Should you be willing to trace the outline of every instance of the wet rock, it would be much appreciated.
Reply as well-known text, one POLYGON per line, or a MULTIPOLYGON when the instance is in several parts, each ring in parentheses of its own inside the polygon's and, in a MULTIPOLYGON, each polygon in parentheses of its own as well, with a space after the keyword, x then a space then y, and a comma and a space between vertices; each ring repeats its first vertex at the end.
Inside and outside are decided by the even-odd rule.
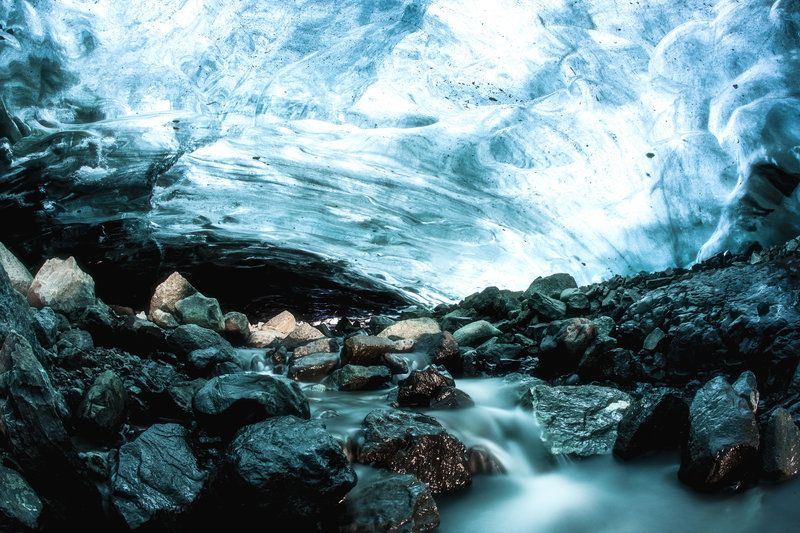
POLYGON ((747 400, 738 395, 723 377, 718 376, 705 384, 696 394, 690 406, 690 427, 688 444, 682 455, 678 476, 681 481, 697 489, 710 491, 730 487, 738 487, 742 483, 752 480, 758 471, 759 434, 755 416, 747 400))
POLYGON ((567 310, 566 304, 560 301, 534 291, 527 300, 529 308, 536 312, 541 319, 546 322, 558 320, 565 318, 567 310))
POLYGON ((326 430, 322 422, 305 420, 292 416, 281 416, 243 427, 237 434, 225 453, 225 467, 218 493, 224 497, 225 507, 235 513, 256 509, 268 513, 270 517, 292 518, 296 528, 307 522, 314 523, 319 516, 334 507, 356 485, 356 475, 346 458, 341 447, 326 430))
POLYGON ((20 531, 37 529, 39 523, 39 518, 43 508, 42 503, 37 495, 18 472, 0 464, 0 531, 20 531))
POLYGON ((206 479, 206 473, 201 470, 186 441, 187 431, 179 424, 158 424, 152 426, 132 441, 121 447, 111 477, 111 501, 127 525, 133 529, 146 525, 164 524, 189 510, 198 497, 206 479))
POLYGON ((391 379, 391 373, 387 367, 381 366, 369 366, 347 365, 335 371, 322 382, 329 388, 346 391, 359 390, 371 390, 383 388, 391 379))
POLYGON ((180 300, 175 303, 176 314, 182 323, 187 324, 194 324, 218 332, 225 331, 225 322, 221 309, 217 300, 203 295, 197 292, 180 300))
POLYGON ((521 357, 527 352, 520 344, 510 344, 497 342, 496 337, 482 344, 474 350, 469 350, 462 354, 463 372, 465 376, 493 376, 502 375, 519 370, 521 357))
POLYGON ((294 315, 285 310, 280 313, 266 322, 263 328, 274 330, 282 334, 282 338, 290 334, 297 327, 294 315))
POLYGON ((800 428, 794 423, 790 414, 787 410, 779 408, 772 415, 764 427, 761 451, 761 462, 762 474, 766 479, 780 480, 787 479, 796 475, 800 472, 800 428))
POLYGON ((401 356, 392 353, 388 353, 383 355, 382 361, 385 366, 390 370, 391 374, 407 374, 409 371, 408 363, 406 359, 401 356))
POLYGON ((455 331, 472 322, 476 321, 477 315, 474 309, 464 309, 458 308, 444 315, 440 322, 441 328, 446 331, 455 331))
POLYGON ((279 332, 274 330, 260 329, 253 329, 251 328, 249 337, 247 343, 248 346, 254 348, 268 348, 285 336, 279 332))
POLYGON ((95 286, 94 281, 90 276, 80 269, 73 257, 63 260, 55 258, 47 260, 37 273, 27 293, 27 301, 32 306, 40 309, 46 306, 51 307, 54 311, 69 314, 78 313, 95 302, 95 286))
POLYGON ((178 326, 167 335, 166 341, 168 346, 174 353, 180 357, 187 357, 196 350, 213 349, 228 355, 231 360, 234 359, 235 353, 230 343, 223 338, 217 333, 209 329, 192 324, 178 326))
POLYGON ((424 335, 439 333, 441 330, 438 322, 431 318, 425 317, 399 321, 380 332, 377 336, 394 339, 409 339, 414 340, 418 339, 424 335))
POLYGON ((477 445, 470 448, 468 452, 469 469, 472 475, 498 475, 506 473, 506 469, 492 453, 485 446, 477 445))
POLYGON ((640 398, 634 401, 630 409, 626 411, 618 426, 618 433, 614 448, 614 454, 623 459, 630 459, 651 451, 679 447, 686 439, 688 428, 689 407, 678 390, 663 388, 653 388, 645 391, 640 398))
POLYGON ((360 478, 357 486, 345 498, 345 517, 339 531, 345 533, 401 532, 408 533, 434 530, 440 524, 438 508, 426 485, 412 475, 387 472, 380 469, 374 469, 366 479, 360 478))
POLYGON ((452 373, 460 374, 462 371, 462 365, 459 350, 459 346, 458 342, 452 334, 446 330, 431 337, 429 341, 430 347, 427 352, 431 364, 443 366, 452 373))
POLYGON ((540 294, 552 298, 557 298, 565 289, 577 288, 577 283, 571 275, 566 273, 559 273, 544 277, 537 277, 523 294, 523 298, 530 298, 532 294, 540 294))
POLYGON ((751 371, 744 371, 732 385, 733 390, 741 397, 745 399, 753 412, 757 412, 759 401, 759 393, 757 387, 757 382, 755 374, 751 371))
POLYGON ((590 302, 585 293, 576 288, 569 288, 562 291, 559 298, 566 306, 567 315, 577 315, 589 312, 590 308, 590 302))
POLYGON ((311 382, 318 382, 333 371, 339 364, 339 357, 338 353, 313 353, 297 359, 293 359, 288 369, 288 377, 296 381, 311 382))
POLYGON ((381 315, 373 315, 369 321, 369 330, 375 335, 384 330, 395 324, 397 320, 381 315))
MULTIPOLYGON (((213 347, 200 349, 191 351, 186 360, 186 372, 193 376, 208 376, 211 372, 216 372, 218 368, 234 361, 234 358, 230 351, 213 347)), ((239 368, 237 366, 234 371, 239 368)))
POLYGON ((471 407, 475 405, 471 397, 465 392, 452 386, 446 386, 439 389, 430 400, 429 407, 433 409, 458 409, 471 407))
POLYGON ((413 370, 408 377, 398 382, 398 394, 397 403, 402 406, 410 406, 427 407, 434 398, 442 387, 454 387, 455 383, 453 379, 444 369, 432 365, 423 370, 413 370))
POLYGON ((33 280, 33 277, 25 266, 0 242, 0 265, 6 272, 13 288, 22 295, 26 296, 33 280))
POLYGON ((519 297, 522 293, 505 290, 501 290, 493 286, 491 286, 478 293, 473 294, 464 299, 459 305, 460 308, 473 309, 481 316, 495 320, 507 319, 511 313, 519 309, 521 305, 519 297))
POLYGON ((245 425, 254 423, 272 417, 286 415, 295 415, 305 419, 310 417, 308 401, 300 388, 295 382, 283 377, 253 372, 243 372, 211 378, 194 396, 193 405, 199 421, 212 430, 222 433, 230 433, 245 425))
POLYGON ((526 405, 530 407, 542 431, 541 438, 550 452, 555 455, 564 455, 587 456, 611 453, 617 436, 617 426, 632 402, 629 395, 616 389, 591 385, 577 386, 555 386, 537 385, 531 389, 524 400, 526 405))
POLYGON ((173 316, 177 314, 177 302, 198 292, 182 275, 177 272, 173 272, 166 280, 157 286, 151 298, 147 315, 150 320, 155 321, 154 314, 156 310, 160 310, 169 313, 173 316))
POLYGON ((180 323, 176 317, 172 314, 168 312, 161 309, 154 309, 150 316, 151 321, 160 327, 167 329, 173 329, 178 327, 180 323))
POLYGON ((234 311, 225 314, 223 318, 225 326, 225 334, 231 341, 239 343, 246 343, 250 336, 250 325, 247 316, 239 312, 234 311))
POLYGON ((459 346, 464 346, 477 347, 491 338, 501 335, 503 333, 490 323, 484 320, 480 320, 466 325, 453 332, 453 336, 459 346))
POLYGON ((336 339, 330 338, 321 338, 298 347, 294 349, 292 359, 302 358, 303 357, 310 354, 321 353, 329 353, 338 352, 339 348, 339 345, 336 339))
POLYGON ((363 439, 357 450, 357 461, 367 464, 371 463, 394 472, 413 474, 427 485, 431 492, 435 494, 449 491, 468 486, 471 482, 466 449, 462 443, 448 433, 435 418, 422 414, 390 409, 376 409, 367 414, 362 424, 361 435, 363 439))
POLYGON ((295 348, 324 337, 323 333, 316 328, 306 323, 302 323, 291 331, 282 341, 282 345, 291 350, 295 348))
POLYGON ((396 342, 383 337, 379 337, 360 335, 356 335, 345 340, 342 352, 342 363, 364 366, 368 366, 382 364, 383 356, 388 353, 394 353, 408 350, 402 341, 396 342))
POLYGON ((591 345, 578 365, 578 372, 581 378, 586 381, 599 380, 609 381, 620 384, 629 384, 639 379, 644 371, 641 365, 631 350, 615 348, 607 351, 599 350, 591 350, 591 345))
POLYGON ((583 318, 574 318, 552 323, 546 329, 540 345, 540 367, 542 372, 552 375, 556 375, 575 371, 582 356, 587 347, 597 338, 597 330, 595 326, 590 320, 583 318))
POLYGON ((77 417, 87 434, 100 440, 113 439, 119 432, 125 419, 127 399, 127 393, 119 376, 113 370, 107 370, 96 377, 92 385, 87 392, 77 412, 77 417))

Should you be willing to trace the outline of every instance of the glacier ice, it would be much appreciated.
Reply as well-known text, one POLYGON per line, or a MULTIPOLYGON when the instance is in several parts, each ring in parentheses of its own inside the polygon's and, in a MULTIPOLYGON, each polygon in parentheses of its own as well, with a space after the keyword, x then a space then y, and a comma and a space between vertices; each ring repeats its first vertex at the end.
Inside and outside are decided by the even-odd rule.
POLYGON ((297 250, 340 263, 367 279, 426 302, 457 298, 491 284, 521 290, 537 275, 566 270, 585 283, 613 274, 677 266, 755 241, 767 245, 800 233, 800 90, 800 0, 687 1, 493 0, 479 3, 462 0, 139 0, 0 0, 0 173, 0 204, 33 210, 32 222, 43 227, 99 225, 122 220, 160 245, 217 241, 264 244, 263 250, 297 250))

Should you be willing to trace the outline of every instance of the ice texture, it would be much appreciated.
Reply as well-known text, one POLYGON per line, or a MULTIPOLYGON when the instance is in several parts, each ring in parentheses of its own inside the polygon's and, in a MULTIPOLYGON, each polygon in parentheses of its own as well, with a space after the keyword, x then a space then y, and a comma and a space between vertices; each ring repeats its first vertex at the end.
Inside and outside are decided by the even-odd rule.
POLYGON ((44 225, 97 224, 110 220, 135 219, 157 243, 208 238, 262 242, 268 248, 298 250, 346 264, 352 271, 425 302, 457 298, 488 285, 523 290, 534 277, 564 270, 583 283, 616 274, 686 265, 720 251, 739 249, 756 240, 765 246, 800 233, 800 87, 800 0, 647 1, 581 0, 225 0, 0 0, 0 138, 0 192, 4 202, 28 203, 44 225))

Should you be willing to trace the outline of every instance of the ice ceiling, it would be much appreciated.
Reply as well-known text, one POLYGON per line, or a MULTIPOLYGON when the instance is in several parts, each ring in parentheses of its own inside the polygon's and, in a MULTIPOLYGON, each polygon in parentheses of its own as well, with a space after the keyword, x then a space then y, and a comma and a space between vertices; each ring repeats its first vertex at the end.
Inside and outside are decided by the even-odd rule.
POLYGON ((797 184, 800 178, 800 1, 462 0, 48 0, 34 1, 0 0, 0 137, 7 137, 0 150, 3 198, 30 206, 47 225, 94 224, 135 219, 137 230, 160 242, 201 246, 205 239, 264 243, 265 249, 300 250, 345 264, 356 273, 425 302, 460 297, 489 285, 522 290, 535 276, 565 270, 584 283, 620 273, 688 265, 698 258, 758 241, 767 245, 800 232, 797 184))

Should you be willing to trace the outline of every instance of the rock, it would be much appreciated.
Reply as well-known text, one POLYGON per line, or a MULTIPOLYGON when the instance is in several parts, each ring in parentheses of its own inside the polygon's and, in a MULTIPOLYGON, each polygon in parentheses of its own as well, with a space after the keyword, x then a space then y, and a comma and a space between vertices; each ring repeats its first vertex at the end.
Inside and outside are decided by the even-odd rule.
POLYGON ((546 329, 540 345, 540 368, 545 374, 556 375, 573 372, 578 368, 578 364, 585 350, 597 338, 597 330, 595 326, 590 320, 583 318, 575 318, 551 323, 546 329))
POLYGON ((51 307, 54 311, 69 314, 76 313, 95 303, 95 287, 94 280, 79 268, 74 258, 70 257, 64 261, 56 258, 47 260, 37 273, 27 293, 27 300, 32 307, 41 308, 47 306, 51 307))
POLYGON ((282 334, 275 330, 266 330, 257 329, 255 330, 251 329, 247 344, 249 347, 256 348, 268 348, 278 339, 283 338, 282 334))
POLYGON ((189 510, 202 490, 207 474, 201 470, 186 441, 187 432, 180 424, 154 424, 135 439, 121 447, 111 477, 111 501, 129 528, 134 529, 172 519, 189 510))
POLYGON ((0 265, 5 270, 14 289, 24 296, 26 296, 34 278, 24 265, 0 242, 0 265))
POLYGON ((284 310, 280 313, 266 322, 263 328, 274 330, 282 334, 282 339, 294 331, 297 326, 295 317, 289 312, 284 310))
POLYGON ((322 382, 329 388, 346 391, 359 390, 371 390, 383 388, 391 379, 391 373, 387 367, 381 366, 368 366, 346 365, 335 371, 322 382))
POLYGON ((572 288, 577 288, 577 283, 571 275, 566 273, 559 273, 544 277, 537 277, 523 294, 523 298, 530 299, 531 295, 537 293, 550 298, 557 298, 564 290, 572 288))
POLYGON ((324 337, 324 335, 316 328, 306 323, 302 323, 283 339, 282 344, 285 347, 290 350, 308 343, 310 342, 324 337))
MULTIPOLYGON (((401 356, 391 353, 383 354, 382 363, 390 370, 391 374, 407 374, 409 371, 408 363, 406 359, 401 356)), ((376 367, 380 369, 380 366, 376 367)))
POLYGON ((492 376, 503 375, 518 370, 521 362, 520 358, 524 353, 523 346, 516 344, 497 343, 494 338, 484 343, 474 350, 469 350, 464 353, 462 360, 464 375, 469 376, 492 376))
POLYGON ((69 323, 63 315, 57 314, 49 307, 45 307, 33 313, 33 320, 32 325, 39 343, 44 347, 51 348, 57 342, 59 333, 69 328, 69 323))
POLYGON ((150 301, 147 317, 154 322, 154 314, 156 310, 164 311, 174 315, 178 314, 176 306, 177 302, 198 292, 182 275, 177 272, 173 272, 167 279, 157 286, 150 301))
POLYGON ((321 338, 298 347, 294 349, 292 359, 300 358, 310 354, 319 353, 329 353, 338 352, 339 348, 338 342, 332 338, 321 338))
POLYGON ((470 472, 474 475, 497 475, 506 473, 506 469, 492 453, 486 447, 477 445, 470 448, 468 452, 468 457, 470 472))
POLYGON ((565 318, 567 310, 566 304, 560 301, 534 291, 528 298, 528 307, 533 310, 546 322, 558 320, 565 318))
POLYGON ((471 397, 465 392, 452 386, 446 386, 439 389, 430 400, 429 405, 430 409, 458 409, 472 407, 475 405, 471 397))
POLYGON ((193 405, 199 421, 214 432, 230 433, 246 425, 261 421, 275 416, 294 415, 304 418, 310 418, 309 404, 300 387, 294 382, 284 377, 254 372, 243 372, 211 378, 194 396, 193 405))
POLYGON ((234 358, 230 351, 213 347, 208 348, 198 349, 189 353, 186 362, 186 372, 193 376, 208 376, 211 372, 215 372, 220 366, 233 362, 234 358))
POLYGON ((416 340, 425 335, 439 333, 441 330, 438 322, 431 318, 424 317, 399 321, 380 332, 377 336, 380 337, 395 339, 409 339, 416 340))
POLYGON ((454 490, 471 485, 471 479, 465 445, 449 434, 441 424, 432 417, 418 413, 389 409, 376 409, 367 414, 362 424, 361 433, 364 439, 356 451, 357 461, 367 464, 371 463, 394 472, 413 474, 427 485, 430 491, 435 494, 454 490))
POLYGON ((688 430, 689 407, 676 389, 654 388, 645 391, 641 398, 633 402, 630 409, 626 411, 618 426, 618 433, 613 452, 615 456, 627 460, 651 451, 678 447, 685 441, 688 430))
POLYGON ((233 311, 225 314, 223 318, 225 326, 224 330, 227 337, 235 342, 242 343, 246 343, 250 336, 250 325, 247 316, 242 313, 233 311))
POLYGON ((453 332, 453 336, 459 346, 464 346, 477 347, 491 338, 501 335, 503 333, 490 323, 484 320, 480 320, 466 325, 453 332))
POLYGON ((172 314, 168 312, 161 309, 155 309, 151 314, 150 320, 154 323, 160 327, 167 329, 172 329, 177 328, 180 324, 177 318, 172 314))
POLYGON ((644 341, 642 348, 645 350, 656 351, 658 347, 660 342, 666 337, 665 333, 659 328, 654 328, 647 336, 644 341))
POLYGON ((288 377, 296 381, 311 382, 318 382, 333 371, 339 365, 339 357, 338 353, 317 353, 307 355, 301 358, 292 360, 287 373, 288 377))
POLYGON ((226 501, 225 507, 236 513, 255 509, 268 513, 271 518, 291 519, 296 528, 307 522, 314 523, 320 516, 333 508, 356 485, 356 475, 344 454, 341 447, 326 430, 322 422, 305 420, 292 416, 281 416, 243 427, 237 434, 225 453, 225 466, 220 490, 226 501))
POLYGON ((175 303, 176 314, 182 323, 187 324, 194 324, 217 332, 221 332, 225 330, 225 322, 218 300, 204 296, 197 292, 180 300, 175 303))
POLYGON ((0 531, 20 531, 24 529, 36 529, 39 524, 39 517, 43 508, 42 503, 37 495, 19 473, 0 464, 0 531))
POLYGON ((450 332, 455 331, 465 325, 475 321, 477 317, 477 314, 474 309, 464 309, 458 308, 442 317, 440 323, 442 329, 450 332))
POLYGON ((61 333, 55 347, 58 357, 57 361, 59 365, 65 368, 74 369, 85 365, 90 358, 95 347, 91 335, 86 331, 79 329, 70 329, 61 333))
POLYGON ((96 377, 92 385, 84 397, 78 410, 77 417, 88 434, 101 440, 112 439, 118 434, 125 419, 127 399, 127 393, 119 376, 113 370, 107 370, 96 377))
POLYGON ((439 368, 435 366, 428 366, 425 370, 413 370, 408 377, 398 382, 398 394, 397 403, 402 406, 410 406, 427 407, 437 394, 442 387, 454 387, 455 383, 452 377, 443 368, 439 368))
POLYGON ((505 290, 501 290, 493 286, 491 286, 478 293, 474 293, 463 300, 459 305, 460 308, 474 309, 478 315, 495 320, 507 319, 511 313, 519 309, 521 305, 519 298, 522 293, 505 290))
POLYGON ((368 478, 360 477, 357 486, 345 498, 345 514, 344 523, 338 530, 343 533, 401 532, 405 533, 429 531, 437 528, 440 522, 438 508, 426 485, 412 475, 387 472, 380 469, 372 469, 368 478))
POLYGON ((723 377, 718 376, 705 384, 696 394, 690 408, 690 427, 688 443, 682 455, 678 476, 681 481, 699 490, 712 491, 731 486, 737 487, 743 482, 751 481, 758 470, 759 434, 755 416, 747 400, 738 395, 723 377))
POLYGON ((444 331, 435 335, 431 340, 431 347, 428 349, 427 354, 431 364, 443 366, 452 373, 459 374, 463 371, 463 367, 460 355, 458 342, 452 334, 447 331, 444 331))
POLYGON ((733 390, 741 397, 745 399, 753 412, 757 412, 759 401, 759 393, 757 387, 757 382, 755 374, 751 371, 744 371, 737 379, 732 386, 733 390))
POLYGON ((780 480, 787 479, 796 475, 800 472, 800 428, 793 422, 792 417, 786 409, 779 408, 770 417, 764 428, 761 449, 761 462, 762 474, 766 479, 780 480))
POLYGON ((190 354, 196 350, 209 349, 214 349, 229 355, 231 360, 234 359, 235 353, 230 343, 224 339, 217 333, 209 329, 193 324, 179 326, 169 333, 166 339, 167 344, 174 353, 180 357, 187 358, 190 354))
POLYGON ((631 405, 630 395, 616 389, 591 385, 575 386, 556 386, 538 385, 531 388, 524 402, 530 406, 541 429, 541 438, 552 455, 572 455, 584 457, 594 455, 611 453, 617 436, 617 427, 625 412, 631 405))
POLYGON ((393 341, 383 337, 356 335, 345 340, 342 352, 342 363, 364 366, 368 366, 382 364, 383 356, 388 353, 407 351, 407 346, 401 341, 393 341))
POLYGON ((369 321, 369 328, 372 333, 376 335, 380 332, 388 328, 396 323, 395 320, 385 316, 379 315, 373 315, 369 321))
POLYGON ((599 316, 591 320, 597 329, 597 333, 598 337, 603 336, 610 336, 616 325, 614 320, 610 317, 606 316, 599 316))
POLYGON ((579 315, 589 312, 590 308, 590 301, 584 292, 576 288, 569 288, 562 291, 559 298, 566 306, 567 314, 572 315, 579 315))

